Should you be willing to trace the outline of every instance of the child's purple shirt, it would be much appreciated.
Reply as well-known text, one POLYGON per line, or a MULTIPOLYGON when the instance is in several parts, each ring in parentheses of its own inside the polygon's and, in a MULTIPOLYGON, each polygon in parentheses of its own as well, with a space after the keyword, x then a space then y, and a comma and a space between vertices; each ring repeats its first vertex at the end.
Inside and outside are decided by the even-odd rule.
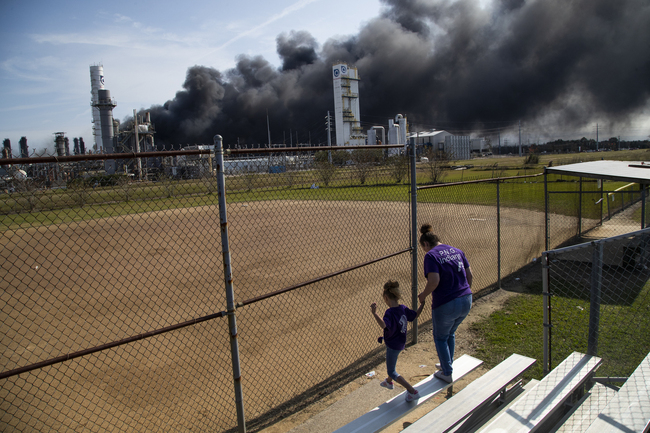
POLYGON ((396 350, 403 350, 406 342, 407 322, 412 322, 417 317, 417 312, 403 305, 387 309, 383 318, 386 328, 384 328, 384 341, 389 348, 396 350))

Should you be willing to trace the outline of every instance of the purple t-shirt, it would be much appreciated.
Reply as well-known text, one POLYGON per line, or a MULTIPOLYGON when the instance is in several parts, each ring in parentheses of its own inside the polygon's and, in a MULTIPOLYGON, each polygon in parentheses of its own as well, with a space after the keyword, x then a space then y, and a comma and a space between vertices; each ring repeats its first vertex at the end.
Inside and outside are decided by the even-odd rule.
POLYGON ((384 341, 389 348, 396 350, 403 350, 406 342, 407 322, 412 322, 417 317, 417 312, 403 305, 387 309, 384 315, 383 320, 386 325, 384 329, 384 341))
POLYGON ((424 257, 424 271, 425 279, 431 272, 440 274, 440 281, 438 287, 432 292, 432 308, 434 309, 457 298, 472 294, 467 278, 466 269, 470 266, 464 254, 460 249, 452 247, 448 245, 440 244, 430 250, 424 257))

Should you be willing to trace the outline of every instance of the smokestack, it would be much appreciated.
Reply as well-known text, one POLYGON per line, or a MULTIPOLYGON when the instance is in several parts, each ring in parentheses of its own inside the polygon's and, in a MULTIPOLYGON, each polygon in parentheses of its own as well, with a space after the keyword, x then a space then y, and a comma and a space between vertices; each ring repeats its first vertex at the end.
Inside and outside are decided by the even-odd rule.
POLYGON ((65 155, 68 156, 70 155, 70 148, 69 141, 68 137, 65 137, 64 140, 65 151, 65 155))
POLYGON ((27 139, 24 135, 19 141, 20 149, 20 154, 21 158, 25 158, 29 157, 28 147, 27 143, 27 139))
MULTIPOLYGON (((110 91, 106 89, 100 89, 98 92, 98 101, 96 105, 100 112, 101 136, 101 140, 103 144, 103 151, 107 154, 115 153, 114 142, 113 112, 112 111, 116 104, 110 95, 110 91)), ((115 160, 105 160, 105 172, 110 175, 115 173, 116 167, 115 160)))
POLYGON ((101 123, 100 116, 100 111, 97 105, 99 98, 99 90, 104 89, 104 77, 103 66, 100 64, 90 66, 91 90, 92 121, 93 127, 94 148, 99 149, 103 146, 102 141, 101 123))
POLYGON ((79 137, 79 141, 80 153, 81 154, 83 155, 87 153, 86 152, 84 141, 82 137, 79 137))
POLYGON ((6 138, 8 139, 4 139, 3 143, 2 156, 3 159, 7 159, 12 158, 12 154, 11 147, 10 139, 6 138))
POLYGON ((79 146, 79 139, 75 137, 73 140, 74 144, 73 150, 74 154, 75 155, 79 155, 80 151, 79 146))
POLYGON ((57 156, 65 156, 65 132, 58 132, 53 134, 55 134, 55 147, 57 156))

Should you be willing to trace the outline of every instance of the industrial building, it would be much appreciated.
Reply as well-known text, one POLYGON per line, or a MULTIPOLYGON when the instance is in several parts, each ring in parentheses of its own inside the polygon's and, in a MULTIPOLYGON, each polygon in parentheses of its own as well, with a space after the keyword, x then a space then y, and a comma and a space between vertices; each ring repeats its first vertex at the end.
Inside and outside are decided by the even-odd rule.
MULTIPOLYGON (((155 130, 151 122, 149 113, 145 113, 144 119, 140 118, 135 109, 133 125, 120 131, 120 122, 113 118, 113 110, 117 105, 109 90, 105 88, 105 79, 102 65, 90 65, 91 87, 91 98, 94 145, 95 152, 107 154, 118 153, 135 153, 153 151, 155 130)), ((104 167, 106 174, 124 173, 135 175, 140 179, 146 178, 149 168, 156 164, 154 160, 146 162, 144 168, 140 157, 133 160, 105 160, 104 167)))
POLYGON ((366 136, 363 132, 360 123, 359 94, 359 83, 360 79, 356 67, 350 66, 344 63, 338 63, 333 66, 333 78, 335 118, 336 145, 340 146, 349 145, 362 145, 366 144, 366 136))

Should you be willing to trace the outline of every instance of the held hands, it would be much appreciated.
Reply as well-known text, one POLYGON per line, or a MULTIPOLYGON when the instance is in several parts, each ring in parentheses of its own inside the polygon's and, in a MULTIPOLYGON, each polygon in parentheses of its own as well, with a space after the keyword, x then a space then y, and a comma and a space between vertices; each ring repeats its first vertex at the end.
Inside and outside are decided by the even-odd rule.
POLYGON ((418 295, 418 299, 421 304, 424 304, 428 295, 424 294, 426 293, 421 293, 418 295))

